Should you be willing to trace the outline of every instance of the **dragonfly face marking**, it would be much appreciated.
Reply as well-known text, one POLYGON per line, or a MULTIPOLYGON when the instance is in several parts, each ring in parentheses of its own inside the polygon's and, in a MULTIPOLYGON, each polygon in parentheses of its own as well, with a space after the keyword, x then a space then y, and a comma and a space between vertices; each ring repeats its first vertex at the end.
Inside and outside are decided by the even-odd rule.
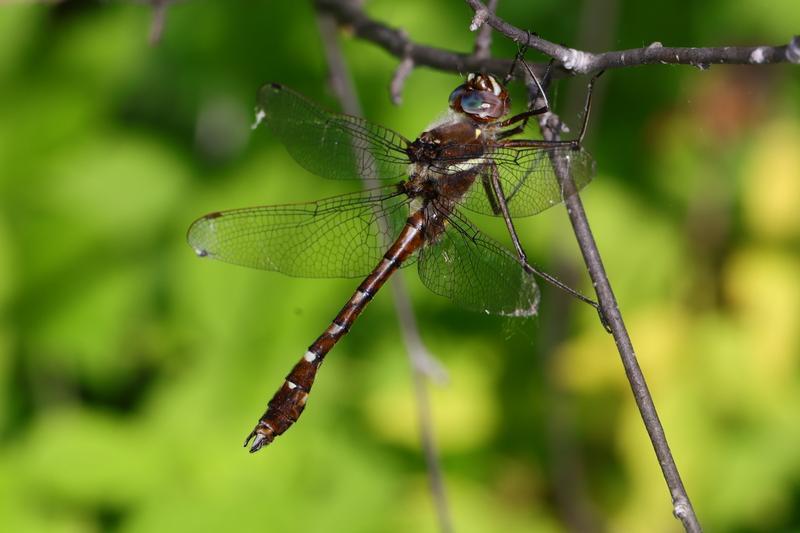
POLYGON ((326 329, 315 340, 287 376, 245 443, 255 452, 286 431, 302 413, 320 365, 385 282, 401 267, 415 263, 421 280, 431 290, 469 309, 490 314, 510 316, 535 316, 540 296, 535 280, 523 271, 516 255, 482 233, 471 223, 465 211, 500 216, 496 197, 492 193, 491 179, 500 183, 510 217, 533 215, 559 202, 588 183, 594 174, 594 162, 589 154, 575 144, 513 139, 524 114, 501 120, 510 111, 510 99, 505 88, 492 75, 472 74, 450 94, 450 115, 411 141, 394 131, 355 117, 329 112, 277 82, 265 85, 260 91, 255 123, 265 125, 283 144, 298 164, 314 174, 333 179, 375 179, 383 186, 306 203, 264 206, 211 213, 193 222, 186 237, 197 255, 245 266, 304 277, 359 277, 363 280, 326 329), (572 187, 563 191, 553 165, 569 168, 572 187))

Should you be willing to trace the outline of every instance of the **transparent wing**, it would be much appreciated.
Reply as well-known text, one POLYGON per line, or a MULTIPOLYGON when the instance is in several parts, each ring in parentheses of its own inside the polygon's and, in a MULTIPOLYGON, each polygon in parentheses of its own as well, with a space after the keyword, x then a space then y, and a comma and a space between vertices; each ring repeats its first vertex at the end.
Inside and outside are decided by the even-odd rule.
POLYGON ((276 271, 292 276, 307 277, 358 277, 367 275, 375 267, 398 234, 408 215, 407 199, 395 185, 306 203, 257 207, 210 213, 196 220, 188 229, 187 240, 198 255, 252 268, 276 271))
POLYGON ((410 143, 400 134, 356 117, 329 112, 289 88, 276 83, 269 83, 261 88, 258 96, 257 117, 279 138, 293 158, 307 170, 322 177, 334 179, 394 179, 405 177, 409 161, 404 148, 410 143))
POLYGON ((532 276, 525 273, 515 256, 493 240, 482 234, 457 211, 449 216, 447 229, 434 243, 425 245, 419 253, 418 270, 422 282, 434 293, 447 297, 465 308, 490 314, 513 316, 530 316, 536 314, 539 301, 539 290, 532 276))
MULTIPOLYGON (((552 206, 560 203, 567 197, 582 188, 591 181, 595 173, 595 162, 589 153, 582 149, 574 149, 570 146, 556 145, 551 147, 500 147, 488 151, 485 157, 488 164, 482 170, 481 180, 488 180, 493 169, 492 164, 497 170, 511 216, 518 217, 534 215, 552 206), (574 189, 562 189, 561 183, 554 169, 554 163, 569 173, 574 184, 574 189)), ((486 187, 476 183, 463 197, 460 205, 472 211, 483 214, 500 215, 486 191, 486 187)))

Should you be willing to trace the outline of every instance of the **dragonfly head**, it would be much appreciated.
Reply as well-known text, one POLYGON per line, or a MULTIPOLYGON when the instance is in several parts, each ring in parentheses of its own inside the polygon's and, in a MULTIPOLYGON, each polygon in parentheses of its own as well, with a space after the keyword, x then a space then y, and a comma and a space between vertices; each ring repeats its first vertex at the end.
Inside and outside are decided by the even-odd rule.
POLYGON ((452 110, 458 113, 463 113, 478 122, 492 122, 507 114, 510 108, 510 98, 506 89, 496 78, 488 74, 470 73, 465 83, 457 87, 450 95, 449 104, 452 110))

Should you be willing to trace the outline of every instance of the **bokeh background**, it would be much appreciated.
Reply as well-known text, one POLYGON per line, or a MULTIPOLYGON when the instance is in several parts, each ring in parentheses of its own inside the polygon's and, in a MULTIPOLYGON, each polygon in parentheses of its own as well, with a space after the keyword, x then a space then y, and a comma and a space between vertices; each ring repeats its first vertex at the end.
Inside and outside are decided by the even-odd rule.
MULTIPOLYGON (((357 281, 295 279, 197 259, 183 239, 190 221, 207 212, 232 207, 310 200, 356 189, 360 184, 320 180, 301 169, 267 131, 249 129, 256 90, 264 81, 282 82, 333 108, 323 52, 311 3, 188 0, 169 7, 161 41, 148 45, 153 10, 142 2, 72 1, 58 3, 0 2, 0 530, 10 532, 297 531, 396 532, 437 530, 418 438, 411 382, 389 290, 379 296, 326 362, 301 422, 272 446, 252 456, 240 444, 282 378, 351 293, 357 281)), ((587 143, 598 162, 599 174, 583 195, 589 217, 688 491, 707 531, 800 531, 800 72, 795 65, 765 67, 650 66, 609 72, 602 78, 587 143)), ((592 310, 545 286, 539 319, 521 325, 464 311, 425 290, 412 267, 405 272, 424 340, 450 371, 449 385, 431 390, 435 425, 456 531, 679 531, 661 474, 632 399, 614 345, 592 310)), ((800 31, 800 5, 796 1, 598 2, 502 0, 499 14, 552 40, 597 51, 644 46, 656 40, 668 45, 782 44, 800 31)), ((343 46, 367 116, 412 138, 442 112, 459 76, 420 68, 410 75, 401 107, 390 105, 387 87, 397 61, 381 50, 345 36, 343 46)), ((423 43, 468 52, 474 40, 464 2, 368 1, 368 12, 423 43)), ((591 291, 563 208, 518 222, 525 246, 536 263, 585 291, 591 291)), ((561 80, 553 102, 566 121, 575 126, 586 79, 561 80)), ((507 243, 498 221, 476 216, 476 223, 507 243)), ((498 36, 493 52, 510 58, 515 48, 498 36)))

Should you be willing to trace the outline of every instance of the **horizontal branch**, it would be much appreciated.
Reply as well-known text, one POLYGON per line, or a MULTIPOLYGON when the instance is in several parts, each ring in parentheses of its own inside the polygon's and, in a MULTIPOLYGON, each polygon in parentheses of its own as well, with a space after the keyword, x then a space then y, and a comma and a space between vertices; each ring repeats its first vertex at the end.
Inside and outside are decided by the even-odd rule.
MULTIPOLYGON (((518 43, 529 47, 556 59, 559 63, 551 72, 552 76, 559 77, 569 74, 588 74, 610 69, 653 64, 681 64, 704 68, 714 64, 741 64, 760 65, 786 62, 800 64, 800 36, 795 36, 788 44, 779 46, 721 47, 666 47, 657 41, 647 47, 599 53, 593 53, 559 45, 546 40, 531 32, 513 26, 491 12, 484 3, 478 0, 465 0, 475 12, 471 28, 474 32, 486 24, 518 43)), ((348 0, 314 0, 318 9, 330 15, 351 33, 382 48, 390 54, 414 67, 424 66, 442 71, 460 73, 483 72, 504 76, 512 65, 511 60, 486 57, 482 54, 461 53, 416 43, 402 29, 393 28, 366 15, 359 3, 348 0)), ((537 76, 544 72, 545 64, 532 65, 537 76)))
POLYGON ((344 27, 356 36, 379 46, 397 58, 413 62, 414 66, 424 66, 443 71, 461 73, 476 72, 480 71, 502 76, 507 73, 512 64, 511 60, 477 56, 473 54, 458 53, 443 49, 414 43, 403 30, 390 27, 367 16, 357 3, 345 0, 316 0, 316 5, 319 10, 333 16, 339 25, 344 27))
POLYGON ((465 0, 475 13, 471 28, 474 32, 483 24, 488 24, 496 30, 516 42, 541 52, 559 61, 565 70, 578 74, 587 74, 599 72, 603 70, 652 64, 684 64, 704 68, 712 64, 745 64, 758 65, 787 62, 800 64, 800 36, 796 36, 786 45, 776 46, 726 47, 666 47, 657 41, 643 48, 604 52, 596 54, 555 44, 535 34, 512 25, 498 17, 479 0, 465 0))

